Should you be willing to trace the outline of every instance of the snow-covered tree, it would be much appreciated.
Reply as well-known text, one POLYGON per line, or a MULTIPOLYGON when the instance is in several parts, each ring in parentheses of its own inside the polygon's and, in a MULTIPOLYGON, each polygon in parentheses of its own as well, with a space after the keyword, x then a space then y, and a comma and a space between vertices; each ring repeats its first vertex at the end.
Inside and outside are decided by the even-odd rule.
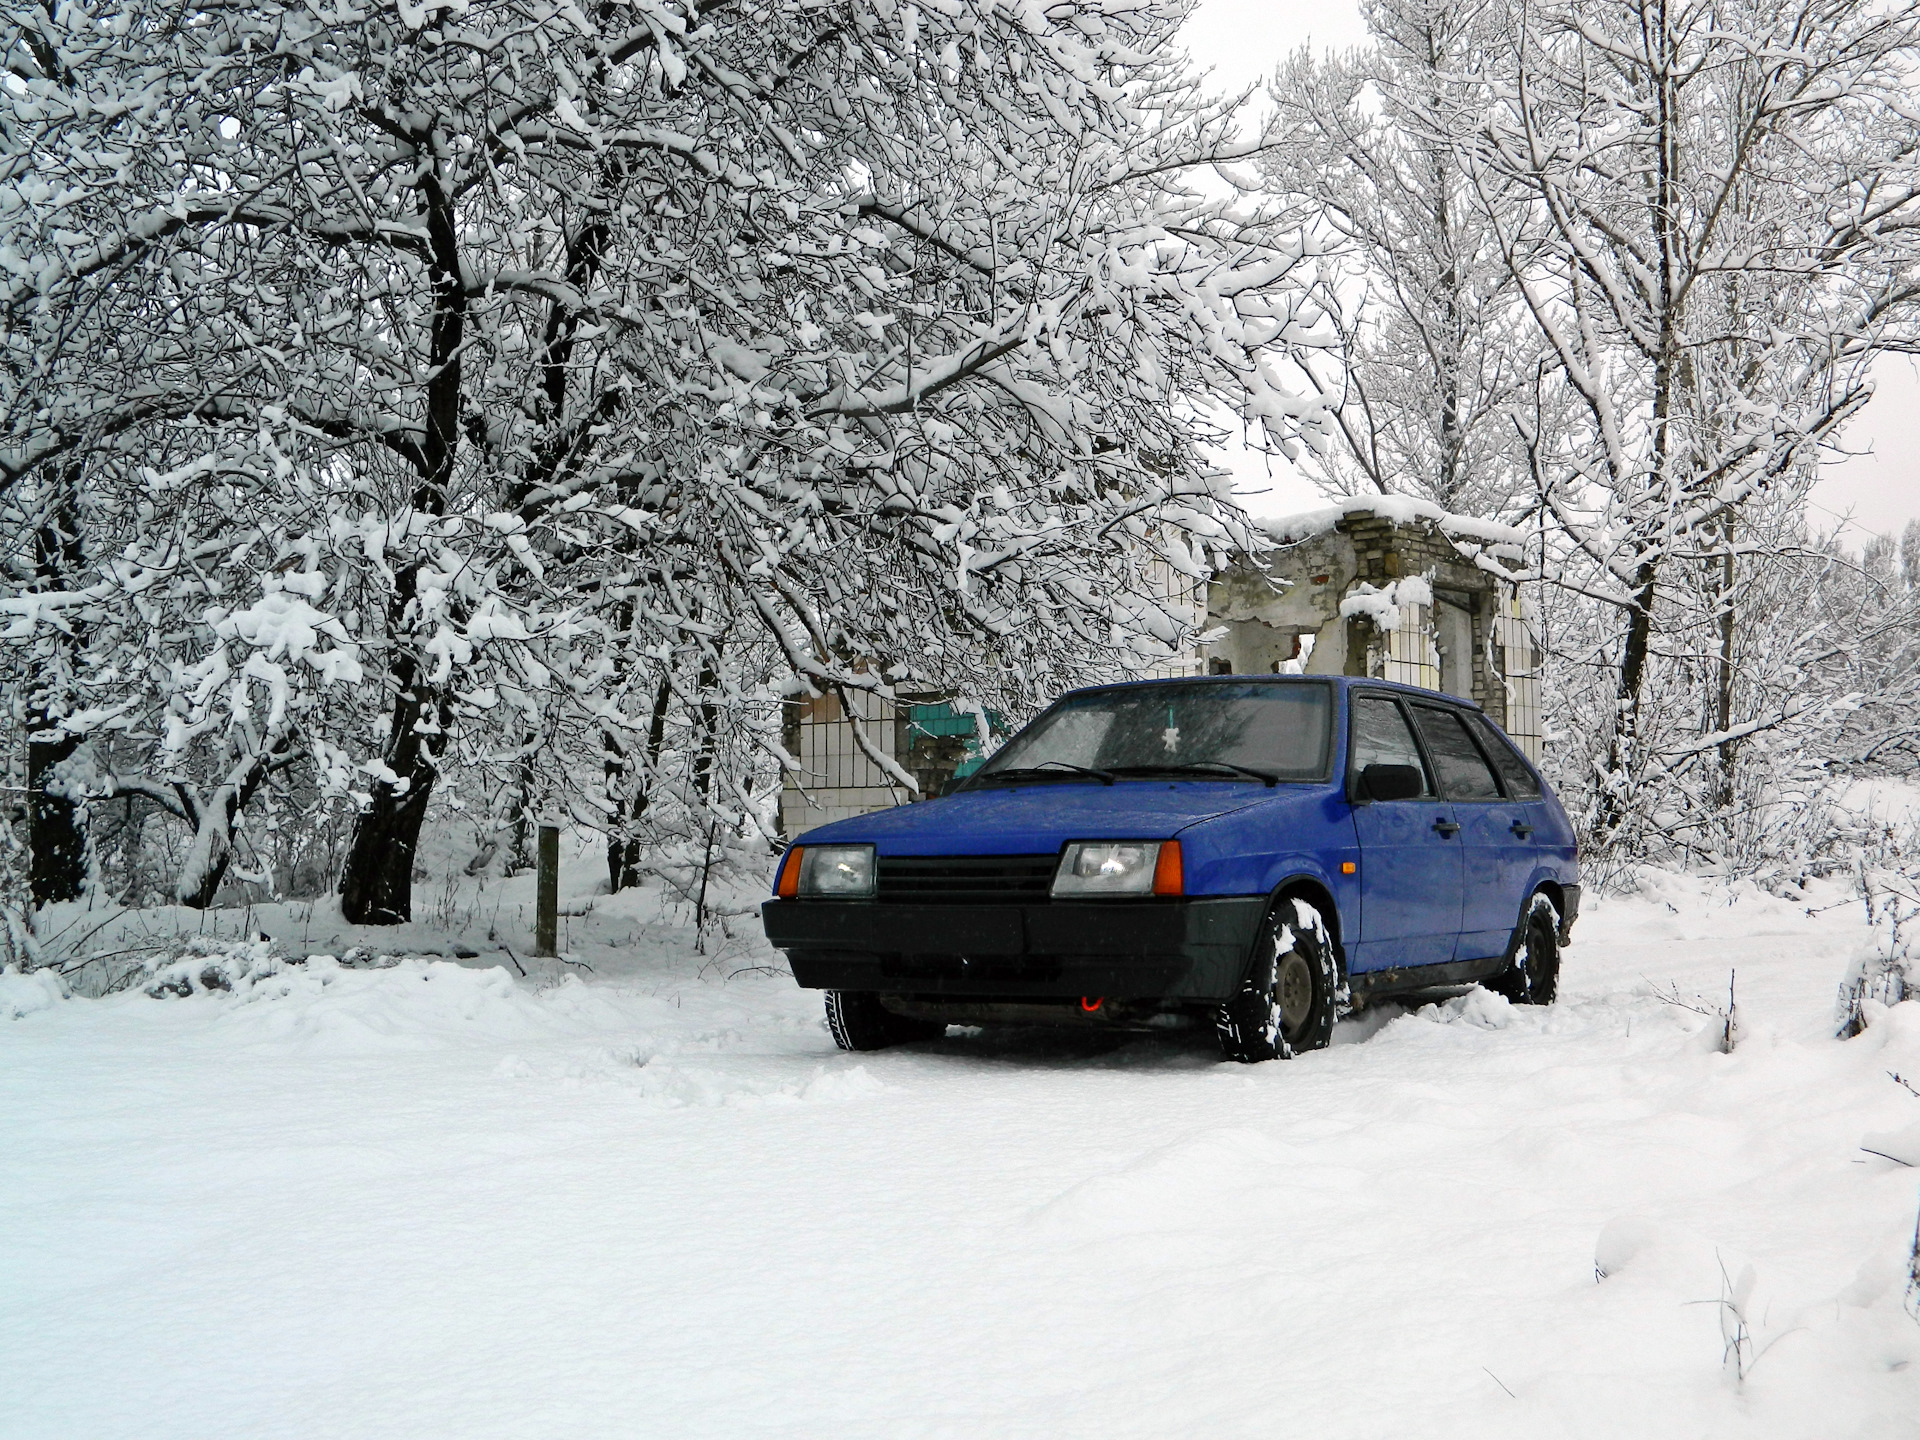
POLYGON ((1784 6, 1733 1, 1574 0, 1512 7, 1487 69, 1494 95, 1464 153, 1520 295, 1583 423, 1542 457, 1541 495, 1560 538, 1558 578, 1617 617, 1586 659, 1609 678, 1566 728, 1601 737, 1590 823, 1598 840, 1637 844, 1654 798, 1647 785, 1672 769, 1672 747, 1650 733, 1675 707, 1675 687, 1704 686, 1713 703, 1679 707, 1699 722, 1683 748, 1715 747, 1732 767, 1739 737, 1765 727, 1769 716, 1737 713, 1741 568, 1776 525, 1818 452, 1869 399, 1872 355, 1910 342, 1915 291, 1909 233, 1916 215, 1915 140, 1907 88, 1915 46, 1915 7, 1809 0, 1784 6))
POLYGON ((754 766, 769 763, 786 674, 824 690, 936 684, 1007 704, 1095 667, 1163 652, 1182 632, 1155 567, 1198 573, 1198 547, 1235 538, 1234 512, 1198 450, 1219 407, 1282 446, 1319 423, 1322 402, 1299 360, 1331 339, 1313 300, 1314 247, 1266 218, 1205 198, 1184 179, 1197 165, 1246 155, 1227 108, 1203 99, 1172 46, 1182 4, 648 0, 621 8, 504 0, 357 9, 314 0, 188 11, 134 1, 14 10, 4 193, 5 493, 20 537, 47 515, 68 475, 87 516, 72 564, 36 587, 18 541, 8 606, 19 646, 67 636, 76 678, 47 704, 62 733, 144 744, 146 775, 114 771, 204 831, 202 886, 257 779, 297 754, 359 807, 341 889, 347 918, 380 923, 408 915, 413 849, 438 777, 476 766, 517 814, 570 802, 620 822, 671 752, 685 757, 688 796, 751 829, 754 766), (609 793, 583 794, 582 773, 606 774, 609 793))
POLYGON ((1373 0, 1362 8, 1374 43, 1366 50, 1317 58, 1304 48, 1281 63, 1270 86, 1272 142, 1260 161, 1267 186, 1337 236, 1349 271, 1342 292, 1343 383, 1335 413, 1340 443, 1308 461, 1324 485, 1343 493, 1412 493, 1459 513, 1515 518, 1533 489, 1523 457, 1526 436, 1540 429, 1537 412, 1560 392, 1543 380, 1539 340, 1516 302, 1515 282, 1460 153, 1462 134, 1483 113, 1491 91, 1483 57, 1499 36, 1498 8, 1427 0, 1373 0))
POLYGON ((1902 531, 1898 544, 1899 566, 1903 581, 1910 588, 1920 589, 1920 519, 1910 519, 1902 531))

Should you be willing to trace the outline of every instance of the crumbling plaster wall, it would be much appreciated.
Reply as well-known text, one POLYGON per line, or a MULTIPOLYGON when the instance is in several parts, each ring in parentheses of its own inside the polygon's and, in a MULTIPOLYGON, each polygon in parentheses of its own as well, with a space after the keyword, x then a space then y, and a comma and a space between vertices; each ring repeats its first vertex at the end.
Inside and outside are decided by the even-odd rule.
POLYGON ((1311 674, 1344 673, 1346 621, 1339 615, 1339 605, 1357 577, 1355 550, 1347 536, 1330 531, 1276 551, 1269 558, 1270 568, 1235 567, 1217 574, 1209 590, 1209 619, 1225 627, 1226 634, 1207 646, 1207 656, 1228 659, 1235 674, 1273 674, 1276 666, 1292 655, 1294 636, 1311 635, 1315 640, 1304 672, 1311 674))
POLYGON ((1380 590, 1409 575, 1427 578, 1438 596, 1464 601, 1472 619, 1471 694, 1498 723, 1506 723, 1506 689, 1489 664, 1488 641, 1499 581, 1461 552, 1435 522, 1421 518, 1404 522, 1358 510, 1341 518, 1332 528, 1277 547, 1266 558, 1266 568, 1235 567, 1217 575, 1209 589, 1209 618, 1225 631, 1205 647, 1205 657, 1225 659, 1236 674, 1271 674, 1293 653, 1296 635, 1314 635, 1313 649, 1303 670, 1309 674, 1367 673, 1370 626, 1340 617, 1340 602, 1363 583, 1380 590))

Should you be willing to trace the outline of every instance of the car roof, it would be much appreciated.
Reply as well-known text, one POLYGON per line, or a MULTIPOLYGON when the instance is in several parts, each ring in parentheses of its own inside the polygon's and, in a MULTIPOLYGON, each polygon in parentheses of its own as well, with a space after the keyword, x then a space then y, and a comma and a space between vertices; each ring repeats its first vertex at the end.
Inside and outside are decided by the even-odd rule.
POLYGON ((1139 689, 1173 685, 1217 684, 1332 685, 1344 688, 1364 687, 1370 690, 1382 690, 1422 699, 1447 703, 1477 710, 1481 708, 1476 700, 1401 682, 1368 677, 1316 675, 1249 675, 1223 674, 1162 677, 1081 687, 1064 693, 1059 698, 1124 689, 1139 689))

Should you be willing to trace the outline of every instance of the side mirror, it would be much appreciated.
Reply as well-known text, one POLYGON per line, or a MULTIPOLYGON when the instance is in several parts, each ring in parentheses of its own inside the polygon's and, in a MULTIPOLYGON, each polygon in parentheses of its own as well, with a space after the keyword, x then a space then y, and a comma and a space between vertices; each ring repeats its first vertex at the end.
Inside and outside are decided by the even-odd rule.
POLYGON ((1361 774, 1359 788, 1362 798, 1371 801, 1395 801, 1419 798, 1425 791, 1424 775, 1420 768, 1412 765, 1377 763, 1366 766, 1361 774))

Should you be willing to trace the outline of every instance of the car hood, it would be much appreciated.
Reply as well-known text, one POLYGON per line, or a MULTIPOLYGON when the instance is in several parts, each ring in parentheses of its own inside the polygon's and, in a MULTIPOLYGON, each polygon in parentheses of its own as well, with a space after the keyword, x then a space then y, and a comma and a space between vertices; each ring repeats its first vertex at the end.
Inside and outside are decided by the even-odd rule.
MULTIPOLYGON (((1254 782, 1122 780, 1110 786, 1075 781, 987 788, 838 821, 804 833, 798 843, 874 843, 882 855, 1049 854, 1071 839, 1168 839, 1187 826, 1276 798, 1276 791, 1254 782)), ((1282 794, 1299 787, 1280 786, 1282 794)))

